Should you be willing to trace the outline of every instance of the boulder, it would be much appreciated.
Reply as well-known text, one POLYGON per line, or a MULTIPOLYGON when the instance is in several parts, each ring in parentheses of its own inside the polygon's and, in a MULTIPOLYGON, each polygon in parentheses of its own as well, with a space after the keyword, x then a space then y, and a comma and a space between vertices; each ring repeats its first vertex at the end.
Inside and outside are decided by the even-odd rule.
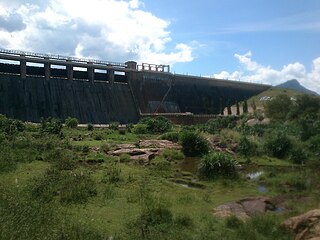
POLYGON ((292 217, 286 220, 282 223, 282 227, 283 227, 288 231, 292 233, 296 234, 295 239, 296 240, 302 240, 306 239, 313 240, 320 240, 320 209, 315 209, 303 214, 298 216, 292 217))

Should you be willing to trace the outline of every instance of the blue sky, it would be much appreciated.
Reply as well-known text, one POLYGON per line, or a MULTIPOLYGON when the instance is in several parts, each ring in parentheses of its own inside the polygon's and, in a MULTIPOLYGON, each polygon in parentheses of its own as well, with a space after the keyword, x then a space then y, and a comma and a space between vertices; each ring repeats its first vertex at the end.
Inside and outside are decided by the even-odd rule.
POLYGON ((277 84, 296 77, 305 86, 320 93, 320 0, 219 0, 200 0, 196 1, 170 0, 95 0, 88 1, 72 0, 0 0, 0 47, 5 48, 95 58, 123 62, 128 60, 171 65, 174 72, 187 74, 270 84, 277 84))

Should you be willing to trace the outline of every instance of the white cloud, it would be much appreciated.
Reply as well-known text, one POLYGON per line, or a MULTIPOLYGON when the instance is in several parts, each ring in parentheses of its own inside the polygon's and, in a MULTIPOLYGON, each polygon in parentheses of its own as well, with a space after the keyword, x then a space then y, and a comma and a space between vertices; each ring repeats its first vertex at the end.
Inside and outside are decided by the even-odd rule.
POLYGON ((14 49, 69 55, 75 55, 79 57, 92 57, 106 60, 119 61, 135 60, 139 62, 149 62, 163 64, 174 64, 178 62, 188 62, 193 60, 191 47, 184 43, 179 43, 172 49, 168 49, 168 44, 171 40, 168 28, 171 23, 144 10, 144 3, 138 0, 93 0, 89 1, 69 0, 47 0, 43 1, 35 0, 29 5, 20 0, 3 0, 0 4, 0 17, 5 21, 10 15, 15 16, 16 21, 15 26, 0 27, 0 47, 14 49))
POLYGON ((252 60, 252 53, 248 51, 245 55, 235 54, 234 57, 237 58, 240 64, 241 71, 235 71, 231 73, 224 71, 214 75, 215 78, 235 80, 239 80, 243 81, 276 85, 291 79, 296 79, 305 87, 320 93, 320 57, 314 60, 311 72, 307 72, 305 66, 298 62, 289 64, 284 66, 279 70, 274 69, 270 66, 264 66, 252 60))

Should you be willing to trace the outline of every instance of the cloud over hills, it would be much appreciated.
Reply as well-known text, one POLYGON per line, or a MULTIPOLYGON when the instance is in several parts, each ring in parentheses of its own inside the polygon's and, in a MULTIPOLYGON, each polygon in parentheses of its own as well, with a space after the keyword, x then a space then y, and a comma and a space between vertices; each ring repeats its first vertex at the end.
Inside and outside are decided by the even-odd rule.
POLYGON ((217 74, 213 74, 215 78, 230 79, 240 80, 243 81, 261 83, 275 85, 288 80, 292 79, 296 79, 303 85, 320 93, 320 57, 313 60, 313 63, 311 71, 307 71, 304 65, 298 62, 292 63, 284 66, 279 70, 274 69, 270 66, 265 66, 258 63, 252 60, 252 54, 250 51, 245 54, 234 54, 234 56, 238 61, 240 65, 241 70, 232 72, 223 71, 217 74))
POLYGON ((19 0, 5 0, 0 3, 0 47, 33 51, 95 58, 118 61, 134 60, 139 61, 147 61, 153 63, 173 64, 179 62, 193 61, 192 47, 185 43, 178 43, 171 49, 167 46, 172 40, 168 30, 169 22, 156 16, 149 12, 144 10, 143 3, 138 0, 123 1, 109 0, 93 0, 89 1, 67 0, 49 0, 41 1, 35 0, 30 3, 19 0))

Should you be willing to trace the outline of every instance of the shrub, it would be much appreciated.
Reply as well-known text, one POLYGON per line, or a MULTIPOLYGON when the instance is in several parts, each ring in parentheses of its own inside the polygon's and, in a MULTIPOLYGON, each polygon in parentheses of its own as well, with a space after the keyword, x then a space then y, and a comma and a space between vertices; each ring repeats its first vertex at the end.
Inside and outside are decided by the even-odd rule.
POLYGON ((136 124, 133 129, 133 133, 138 134, 146 134, 148 133, 148 129, 146 124, 142 124, 138 123, 140 124, 136 124))
POLYGON ((159 137, 163 140, 168 140, 176 143, 179 142, 179 136, 180 136, 178 132, 170 132, 166 133, 160 136, 162 137, 159 137))
POLYGON ((209 146, 207 141, 199 134, 200 133, 186 131, 181 133, 181 139, 180 139, 182 146, 182 150, 185 155, 191 157, 197 156, 201 156, 207 154, 209 150, 209 146))
POLYGON ((25 124, 21 121, 13 119, 8 118, 5 116, 1 114, 0 115, 0 133, 2 132, 3 134, 11 136, 15 134, 15 133, 24 131, 26 127, 25 128, 25 124))
POLYGON ((60 134, 62 129, 62 124, 60 120, 58 119, 49 117, 49 118, 41 120, 41 131, 42 133, 53 134, 60 134))
POLYGON ((264 144, 264 147, 268 154, 274 157, 281 158, 282 158, 288 153, 291 148, 291 144, 292 145, 290 140, 285 134, 281 132, 277 132, 276 134, 273 134, 269 136, 264 144))
POLYGON ((266 114, 269 118, 277 120, 285 120, 287 116, 288 110, 291 108, 292 104, 290 97, 284 94, 281 94, 271 100, 267 102, 265 108, 266 114))
POLYGON ((109 128, 112 130, 118 130, 119 122, 112 122, 111 124, 110 122, 109 128))
POLYGON ((163 133, 170 131, 172 129, 172 125, 171 121, 166 118, 161 116, 158 116, 154 118, 147 117, 149 118, 142 118, 139 123, 148 125, 147 126, 147 129, 148 133, 156 134, 163 133))
POLYGON ((78 124, 79 124, 78 119, 70 117, 69 117, 65 119, 65 125, 69 128, 77 128, 78 124))
POLYGON ((239 142, 239 144, 237 148, 237 152, 241 155, 245 156, 246 157, 253 156, 256 152, 257 146, 254 142, 250 141, 247 137, 242 137, 239 142))
POLYGON ((93 124, 88 124, 87 127, 88 132, 89 131, 93 131, 94 129, 94 128, 93 124))
POLYGON ((305 163, 307 159, 307 155, 305 151, 300 147, 296 147, 292 149, 291 148, 290 155, 290 159, 293 163, 298 164, 303 164, 305 163))
POLYGON ((205 128, 206 131, 211 134, 219 133, 222 129, 227 128, 232 128, 236 126, 237 117, 233 116, 226 116, 224 117, 220 117, 213 119, 210 120, 206 123, 205 128))
POLYGON ((265 132, 268 127, 268 126, 260 124, 257 124, 253 126, 248 126, 247 124, 243 123, 236 129, 239 131, 244 135, 253 135, 258 137, 262 137, 263 136, 265 132))
POLYGON ((309 140, 309 148, 313 153, 315 156, 320 157, 320 135, 318 135, 311 137, 309 140))
POLYGON ((206 155, 202 158, 200 163, 199 166, 199 170, 200 176, 205 177, 203 178, 213 179, 219 176, 230 177, 235 177, 236 175, 236 166, 237 162, 229 155, 221 152, 214 152, 207 155, 206 155))

